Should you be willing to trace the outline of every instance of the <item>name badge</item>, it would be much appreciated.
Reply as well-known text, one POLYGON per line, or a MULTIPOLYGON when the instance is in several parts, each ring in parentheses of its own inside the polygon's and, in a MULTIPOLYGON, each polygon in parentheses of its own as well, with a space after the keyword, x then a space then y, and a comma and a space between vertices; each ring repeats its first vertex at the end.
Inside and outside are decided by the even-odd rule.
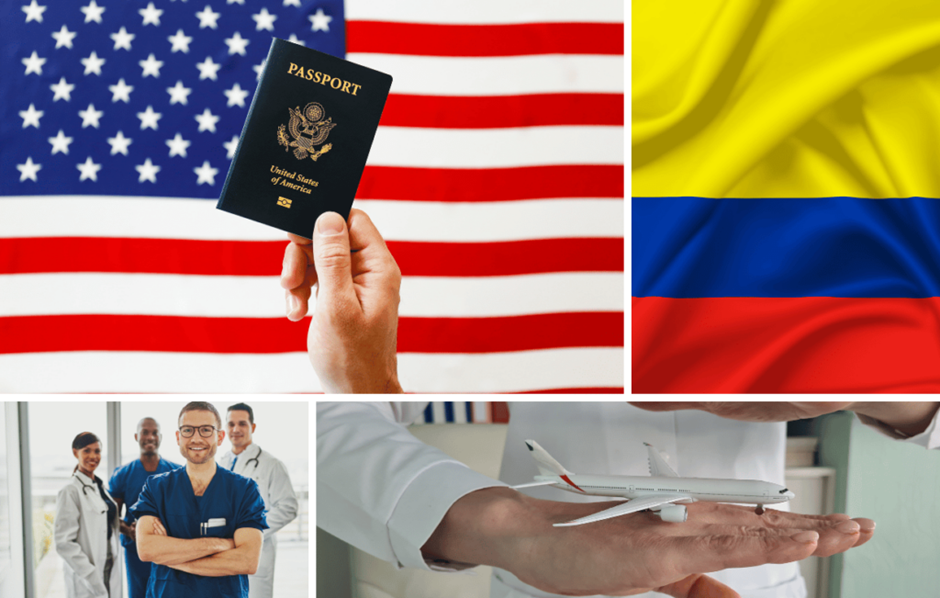
POLYGON ((226 518, 210 518, 206 524, 206 528, 221 527, 226 525, 226 518))

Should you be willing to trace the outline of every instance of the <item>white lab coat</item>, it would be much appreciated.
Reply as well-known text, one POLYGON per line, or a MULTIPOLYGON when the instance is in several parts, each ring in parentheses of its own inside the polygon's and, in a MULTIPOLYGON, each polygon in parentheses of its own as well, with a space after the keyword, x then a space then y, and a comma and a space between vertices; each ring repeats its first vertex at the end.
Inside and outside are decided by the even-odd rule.
MULTIPOLYGON (((628 475, 648 475, 647 454, 642 442, 649 442, 669 455, 681 476, 756 479, 784 483, 785 423, 737 422, 694 410, 652 414, 623 403, 513 403, 499 483, 472 471, 436 449, 421 444, 403 426, 418 418, 426 403, 345 403, 317 404, 317 526, 360 549, 402 567, 430 568, 419 551, 451 505, 462 496, 480 488, 530 482, 537 472, 522 440, 534 438, 570 471, 628 475)), ((736 589, 743 598, 803 598, 806 589, 796 563, 715 572, 711 575, 736 589)), ((520 582, 507 572, 497 571, 492 583, 491 598, 522 598, 550 596, 520 582)), ((543 487, 522 490, 533 496, 552 500, 593 502, 606 500, 602 497, 580 496, 543 487)), ((940 426, 936 417, 926 432, 906 441, 930 448, 940 446, 940 426)), ((862 422, 892 434, 871 420, 862 417, 862 422)))
POLYGON ((119 539, 120 535, 118 515, 111 522, 107 520, 108 508, 93 480, 81 472, 76 472, 67 485, 60 490, 57 496, 54 529, 54 539, 57 553, 64 562, 65 589, 67 598, 122 598, 122 572, 119 539), (108 549, 108 525, 113 529, 110 542, 113 562, 109 583, 110 593, 105 588, 104 575, 108 549))
MULTIPOLYGON (((276 554, 276 532, 296 518, 298 511, 298 503, 286 468, 282 462, 262 449, 257 443, 252 443, 238 456, 233 472, 254 479, 257 484, 266 509, 265 516, 269 529, 264 531, 264 540, 259 564, 256 574, 249 576, 249 598, 271 598, 273 594, 273 582, 276 554)), ((231 470, 235 455, 230 451, 220 458, 221 466, 231 470)))

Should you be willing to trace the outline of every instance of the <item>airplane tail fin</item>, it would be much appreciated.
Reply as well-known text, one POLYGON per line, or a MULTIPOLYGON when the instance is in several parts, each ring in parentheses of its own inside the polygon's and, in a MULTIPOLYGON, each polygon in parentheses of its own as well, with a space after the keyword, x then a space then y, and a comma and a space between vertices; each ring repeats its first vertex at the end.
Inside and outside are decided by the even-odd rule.
POLYGON ((648 448, 650 472, 651 476, 674 477, 679 477, 676 472, 664 458, 662 454, 651 444, 644 442, 643 444, 648 448))
POLYGON ((559 476, 566 475, 573 473, 567 470, 536 442, 533 440, 526 440, 525 443, 531 454, 537 462, 537 467, 542 475, 555 475, 559 476))

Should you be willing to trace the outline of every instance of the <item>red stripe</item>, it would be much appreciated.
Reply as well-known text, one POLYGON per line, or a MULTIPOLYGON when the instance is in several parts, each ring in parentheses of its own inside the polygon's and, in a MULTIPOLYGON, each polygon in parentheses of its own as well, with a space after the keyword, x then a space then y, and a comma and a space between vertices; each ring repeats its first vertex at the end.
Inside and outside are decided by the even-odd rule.
POLYGON ((454 169, 366 166, 355 197, 362 199, 373 199, 454 202, 484 202, 552 198, 624 198, 624 167, 620 165, 559 165, 490 169, 454 169))
POLYGON ((624 25, 620 23, 540 23, 481 25, 460 25, 365 21, 347 21, 346 25, 347 53, 374 53, 431 56, 463 56, 470 57, 548 54, 579 54, 624 55, 624 25))
POLYGON ((633 393, 741 393, 745 392, 776 393, 940 392, 940 298, 919 299, 897 298, 716 298, 682 299, 649 297, 632 299, 632 321, 633 393))
POLYGON ((624 394, 624 387, 600 387, 586 388, 574 388, 552 389, 526 391, 510 394, 624 394))
MULTIPOLYGON (((53 316, 21 316, 0 318, 0 353, 20 353, 62 351, 148 351, 214 353, 279 353, 305 351, 308 323, 291 323, 285 318, 220 318, 130 315, 57 315, 53 316)), ((485 318, 422 318, 402 317, 399 322, 398 351, 405 353, 482 353, 570 347, 623 347, 623 314, 605 312, 537 315, 485 318)))
MULTIPOLYGON (((280 273, 286 241, 215 241, 133 238, 74 237, 70 238, 16 238, 0 239, 0 274, 80 272, 135 273, 246 276, 276 276, 280 273)), ((457 277, 502 276, 557 272, 623 272, 623 238, 573 238, 481 243, 450 243, 391 241, 387 243, 405 276, 446 276, 457 277)))
POLYGON ((572 482, 568 476, 566 475, 561 475, 560 477, 570 485, 582 492, 586 492, 585 491, 572 482))
POLYGON ((393 94, 389 96, 380 121, 381 126, 440 128, 495 128, 539 126, 584 125, 624 126, 624 94, 584 93, 566 94, 533 94, 529 95, 461 97, 457 96, 432 96, 393 94))

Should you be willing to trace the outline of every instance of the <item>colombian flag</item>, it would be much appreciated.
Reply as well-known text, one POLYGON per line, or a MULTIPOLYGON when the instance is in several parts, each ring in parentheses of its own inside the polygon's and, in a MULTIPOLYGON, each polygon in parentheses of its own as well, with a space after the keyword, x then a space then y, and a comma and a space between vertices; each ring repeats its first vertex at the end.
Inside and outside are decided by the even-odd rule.
POLYGON ((936 0, 679 0, 635 0, 633 5, 632 202, 632 364, 634 392, 781 393, 940 392, 940 3, 936 0))

